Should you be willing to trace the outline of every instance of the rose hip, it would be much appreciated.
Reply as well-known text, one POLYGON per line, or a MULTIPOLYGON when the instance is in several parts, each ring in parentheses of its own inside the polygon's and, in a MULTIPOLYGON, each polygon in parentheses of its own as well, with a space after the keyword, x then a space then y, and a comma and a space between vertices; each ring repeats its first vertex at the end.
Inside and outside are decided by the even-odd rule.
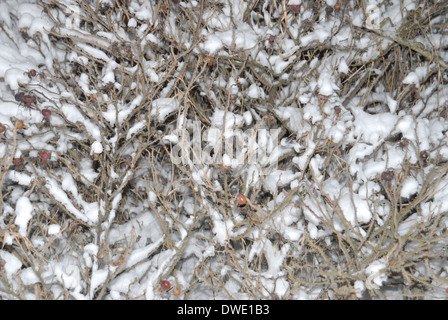
POLYGON ((44 109, 41 111, 43 116, 45 120, 49 120, 50 117, 52 113, 51 111, 47 109, 44 109))
POLYGON ((24 95, 23 98, 23 102, 29 105, 30 104, 34 103, 36 99, 35 98, 34 96, 30 95, 24 95))
POLYGON ((50 158, 50 154, 48 152, 42 151, 38 153, 40 154, 39 155, 42 160, 42 161, 46 161, 50 158))

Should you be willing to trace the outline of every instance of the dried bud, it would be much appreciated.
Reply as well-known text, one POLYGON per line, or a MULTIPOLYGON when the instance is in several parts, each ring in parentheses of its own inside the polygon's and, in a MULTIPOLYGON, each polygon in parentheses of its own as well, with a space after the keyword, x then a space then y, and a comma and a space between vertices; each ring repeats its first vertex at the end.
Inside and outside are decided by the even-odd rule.
POLYGON ((18 166, 24 162, 24 160, 22 156, 19 158, 14 158, 13 160, 13 164, 16 166, 18 166))
POLYGON ((428 157, 429 156, 427 151, 421 151, 420 154, 421 159, 426 160, 428 157))
POLYGON ((103 259, 105 256, 105 254, 104 250, 100 250, 97 255, 98 260, 99 259, 103 259))
POLYGON ((77 121, 76 124, 79 131, 84 131, 86 130, 86 126, 82 123, 79 121, 77 121))
POLYGON ((333 7, 335 11, 339 11, 341 8, 341 4, 339 0, 334 6, 335 7, 333 7))
POLYGON ((24 123, 23 120, 18 119, 16 120, 15 121, 15 125, 16 129, 20 130, 24 128, 28 128, 27 127, 24 123))
POLYGON ((181 289, 179 287, 175 287, 173 290, 173 292, 172 292, 174 296, 178 297, 181 293, 181 289))
POLYGON ((409 140, 403 137, 402 137, 400 141, 400 145, 403 147, 407 147, 409 144, 409 140))
POLYGON ((393 180, 394 176, 394 175, 393 171, 385 171, 381 174, 381 178, 385 181, 389 181, 393 180))
POLYGON ((341 107, 338 105, 337 104, 334 108, 335 113, 339 115, 341 111, 341 107))
POLYGON ((19 102, 23 102, 23 101, 25 94, 24 92, 17 92, 19 93, 15 94, 15 100, 19 102))

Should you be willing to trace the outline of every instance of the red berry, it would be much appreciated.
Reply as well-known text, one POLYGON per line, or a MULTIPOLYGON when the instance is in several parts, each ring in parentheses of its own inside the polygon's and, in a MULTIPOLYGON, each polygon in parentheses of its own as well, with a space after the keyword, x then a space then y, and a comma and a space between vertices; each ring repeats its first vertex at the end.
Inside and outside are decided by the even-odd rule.
POLYGON ((273 43, 275 41, 276 37, 277 36, 271 35, 269 38, 269 42, 273 43))
POLYGON ((35 69, 31 69, 29 72, 29 75, 33 77, 36 76, 37 73, 35 69))
POLYGON ((166 290, 169 290, 171 287, 171 283, 169 281, 165 280, 163 280, 162 282, 161 280, 161 284, 160 282, 162 288, 166 290))
POLYGON ((23 96, 23 102, 27 104, 31 104, 35 102, 35 97, 31 95, 27 95, 23 96))
POLYGON ((44 151, 41 151, 39 154, 42 160, 45 161, 49 159, 50 158, 50 154, 44 151))
POLYGON ((300 11, 301 5, 290 5, 291 12, 292 11, 295 13, 299 13, 300 11))
POLYGON ((246 204, 247 200, 244 194, 241 193, 237 195, 236 200, 236 204, 239 206, 244 206, 246 204))
POLYGON ((42 112, 42 114, 46 120, 48 120, 52 113, 51 111, 47 109, 44 109, 40 112, 42 112))

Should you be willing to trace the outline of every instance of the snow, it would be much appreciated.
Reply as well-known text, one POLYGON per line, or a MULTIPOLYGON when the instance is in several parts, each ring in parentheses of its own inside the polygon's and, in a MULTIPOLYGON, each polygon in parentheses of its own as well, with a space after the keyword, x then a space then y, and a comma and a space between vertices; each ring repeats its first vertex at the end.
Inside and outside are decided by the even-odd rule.
POLYGON ((348 74, 347 73, 349 72, 349 68, 345 59, 344 58, 341 58, 340 62, 339 60, 338 71, 340 73, 348 74))
POLYGON ((27 78, 24 74, 25 70, 16 68, 10 68, 5 71, 4 75, 5 81, 9 86, 14 91, 18 89, 20 81, 21 82, 26 82, 27 78))
POLYGON ((420 86, 420 83, 418 75, 414 72, 410 72, 405 78, 404 80, 403 78, 403 83, 406 84, 415 84, 417 88, 418 87, 420 86))
POLYGON ((367 280, 366 280, 365 284, 368 289, 379 289, 387 279, 387 277, 385 273, 386 265, 384 259, 380 259, 373 262, 367 267, 365 272, 368 276, 367 280))
POLYGON ((256 84, 252 84, 248 89, 246 93, 249 97, 255 99, 259 98, 264 99, 265 97, 265 95, 262 88, 258 87, 256 84))
POLYGON ((220 37, 211 35, 212 36, 208 36, 206 41, 200 46, 203 50, 208 51, 206 52, 210 55, 213 55, 223 47, 223 45, 222 41, 220 37))
POLYGON ((14 181, 21 185, 27 186, 30 185, 31 182, 33 178, 25 173, 14 171, 10 171, 8 175, 9 178, 14 181))
POLYGON ((19 228, 18 232, 23 236, 25 237, 27 234, 28 223, 33 216, 34 210, 34 208, 29 198, 27 197, 22 197, 17 200, 16 205, 15 216, 16 214, 15 223, 19 228))
POLYGON ((423 283, 431 283, 424 295, 446 298, 445 285, 427 270, 428 266, 442 279, 446 274, 446 234, 448 203, 446 163, 448 159, 447 76, 442 72, 447 62, 447 40, 439 26, 446 25, 446 16, 431 17, 431 32, 406 41, 422 44, 432 60, 396 40, 404 34, 400 28, 415 10, 430 11, 410 0, 366 1, 365 12, 356 3, 333 0, 309 2, 297 0, 283 2, 261 1, 256 5, 238 0, 202 4, 198 1, 167 2, 166 8, 155 1, 130 0, 126 8, 118 9, 112 1, 87 1, 91 12, 62 0, 65 6, 51 6, 44 10, 42 4, 33 0, 1 1, 0 6, 0 145, 2 196, 0 223, 3 245, 0 249, 1 299, 39 299, 36 283, 57 299, 109 299, 201 299, 216 298, 253 299, 298 299, 339 298, 341 286, 331 277, 336 272, 351 298, 402 296, 420 297, 419 287, 409 285, 408 269, 423 283), (405 290, 388 282, 391 269, 395 277, 402 276, 405 290), (181 291, 180 297, 160 287, 163 279, 181 291), (234 198, 241 193, 251 200, 239 206, 234 198), (26 104, 20 94, 35 96, 36 103, 26 104), (52 110, 50 119, 43 119, 42 109, 52 110), (52 154, 49 160, 40 159, 41 150, 52 154), (107 18, 113 25, 106 27, 97 17, 107 18), (180 162, 170 153, 177 150, 183 155, 180 162), (23 120, 25 128, 16 127, 16 120, 23 120), (397 52, 406 53, 406 62, 397 52))
POLYGON ((338 88, 333 82, 331 78, 331 75, 327 72, 322 72, 319 78, 318 82, 319 92, 321 95, 328 96, 332 95, 335 92, 333 91, 338 89, 338 88))
POLYGON ((21 271, 21 278, 24 284, 26 285, 30 285, 36 283, 37 283, 40 281, 38 277, 32 268, 27 268, 21 271))
POLYGON ((169 98, 162 98, 155 100, 152 105, 151 116, 157 117, 157 118, 159 122, 163 122, 171 113, 178 110, 178 103, 175 99, 169 98))
POLYGON ((96 141, 92 144, 91 149, 91 155, 94 154, 101 154, 103 151, 103 147, 101 143, 102 142, 96 141))
POLYGON ((134 251, 132 253, 128 258, 126 261, 126 267, 131 267, 138 263, 142 261, 152 252, 158 247, 160 246, 164 239, 163 237, 156 242, 144 247, 137 249, 134 251))
POLYGON ((6 262, 4 266, 4 270, 5 270, 7 276, 9 277, 15 274, 22 266, 22 264, 18 258, 14 255, 8 252, 2 250, 1 252, 0 250, 0 258, 4 261, 6 262))
POLYGON ((401 197, 406 198, 408 198, 416 193, 417 193, 418 189, 419 189, 419 185, 418 181, 414 178, 412 177, 408 177, 403 183, 401 191, 401 197))
POLYGON ((61 227, 62 226, 55 224, 53 224, 48 226, 48 234, 51 235, 56 235, 60 233, 61 227))

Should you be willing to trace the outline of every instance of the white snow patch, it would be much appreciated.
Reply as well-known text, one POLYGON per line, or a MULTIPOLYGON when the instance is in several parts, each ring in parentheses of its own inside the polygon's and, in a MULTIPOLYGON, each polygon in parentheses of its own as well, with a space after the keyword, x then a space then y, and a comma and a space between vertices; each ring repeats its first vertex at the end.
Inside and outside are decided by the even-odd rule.
POLYGON ((159 122, 163 122, 168 116, 179 108, 179 105, 177 100, 172 98, 160 98, 158 99, 153 101, 151 111, 151 116, 157 116, 157 118, 159 122))
MULTIPOLYGON (((360 223, 368 223, 372 217, 372 214, 369 207, 367 200, 362 199, 358 194, 347 191, 342 194, 339 200, 339 205, 342 211, 345 218, 352 226, 356 226, 360 223)), ((338 227, 342 229, 342 225, 338 227)))
POLYGON ((101 154, 103 151, 103 147, 101 143, 102 142, 96 141, 92 143, 91 147, 91 151, 90 153, 91 155, 96 154, 101 154))
POLYGON ((26 237, 27 235, 27 229, 28 223, 31 219, 33 215, 34 209, 32 204, 28 197, 23 196, 17 200, 16 205, 15 216, 16 214, 15 223, 19 228, 18 231, 22 236, 26 237))
POLYGON ((52 224, 50 225, 49 225, 47 229, 48 235, 55 235, 60 233, 61 227, 61 226, 56 224, 52 224))
POLYGON ((409 177, 405 179, 402 185, 401 193, 401 197, 406 198, 408 198, 417 192, 419 188, 419 184, 417 180, 413 177, 409 177))
POLYGON ((373 262, 366 268, 365 273, 369 276, 366 280, 365 285, 368 289, 379 289, 379 288, 387 279, 387 275, 386 277, 385 270, 387 265, 386 264, 385 258, 380 259, 373 262))

